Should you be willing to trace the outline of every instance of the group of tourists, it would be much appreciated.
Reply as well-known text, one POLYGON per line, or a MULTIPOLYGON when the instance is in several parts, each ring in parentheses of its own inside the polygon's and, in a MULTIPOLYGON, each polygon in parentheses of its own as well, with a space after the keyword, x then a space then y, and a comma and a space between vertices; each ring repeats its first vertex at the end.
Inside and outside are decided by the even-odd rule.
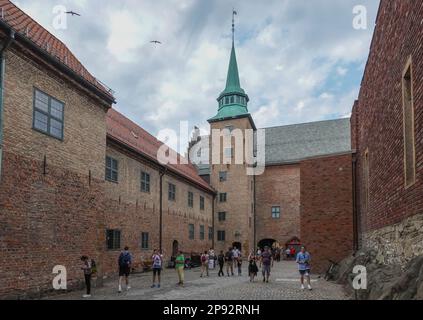
MULTIPOLYGON (((230 248, 225 252, 222 250, 217 256, 212 248, 200 255, 201 267, 201 272, 200 277, 209 276, 211 270, 215 269, 218 264, 219 269, 218 276, 225 277, 225 272, 228 277, 234 276, 234 270, 237 270, 238 276, 242 276, 242 268, 243 258, 241 252, 237 247, 230 248)), ((269 283, 272 267, 273 269, 275 258, 275 252, 269 247, 265 247, 263 250, 259 249, 250 253, 248 257, 248 270, 250 282, 254 282, 261 268, 263 278, 263 283, 269 283)), ((119 256, 118 261, 119 276, 118 287, 118 293, 122 293, 122 284, 125 283, 127 291, 131 289, 129 281, 133 259, 128 247, 125 247, 119 256)), ((310 277, 311 265, 311 256, 303 246, 298 254, 294 257, 299 269, 301 285, 301 289, 305 291, 305 280, 308 290, 312 290, 310 277)), ((151 257, 153 275, 151 288, 160 288, 161 284, 161 273, 163 269, 164 259, 163 253, 159 250, 155 249, 151 257)), ((81 268, 84 274, 86 289, 86 294, 82 297, 87 298, 91 297, 91 278, 96 272, 96 264, 94 260, 90 260, 86 255, 81 257, 82 264, 81 268)), ((184 271, 187 266, 185 257, 182 251, 179 251, 175 259, 175 268, 179 279, 178 286, 184 287, 184 271)), ((292 254, 291 248, 288 248, 291 256, 292 254)))

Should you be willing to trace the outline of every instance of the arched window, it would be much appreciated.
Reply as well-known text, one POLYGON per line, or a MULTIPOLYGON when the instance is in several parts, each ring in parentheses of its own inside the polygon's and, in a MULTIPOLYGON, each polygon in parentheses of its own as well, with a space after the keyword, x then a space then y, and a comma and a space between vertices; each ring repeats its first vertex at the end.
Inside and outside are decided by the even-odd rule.
POLYGON ((225 99, 225 103, 226 105, 229 104, 229 97, 226 97, 225 99))
POLYGON ((231 96, 231 99, 230 100, 232 105, 235 101, 235 100, 234 96, 231 96))
POLYGON ((236 103, 239 104, 240 102, 240 96, 236 96, 236 103))

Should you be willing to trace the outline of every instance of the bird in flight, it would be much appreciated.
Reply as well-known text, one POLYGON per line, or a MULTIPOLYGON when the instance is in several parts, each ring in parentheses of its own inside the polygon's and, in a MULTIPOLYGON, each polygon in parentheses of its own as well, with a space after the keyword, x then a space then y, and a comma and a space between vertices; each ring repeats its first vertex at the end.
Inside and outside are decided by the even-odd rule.
POLYGON ((73 16, 76 15, 77 16, 81 16, 81 15, 77 13, 72 11, 68 11, 68 12, 65 13, 68 14, 69 14, 73 16))
POLYGON ((150 41, 150 43, 158 44, 162 44, 162 42, 155 40, 154 41, 150 41))

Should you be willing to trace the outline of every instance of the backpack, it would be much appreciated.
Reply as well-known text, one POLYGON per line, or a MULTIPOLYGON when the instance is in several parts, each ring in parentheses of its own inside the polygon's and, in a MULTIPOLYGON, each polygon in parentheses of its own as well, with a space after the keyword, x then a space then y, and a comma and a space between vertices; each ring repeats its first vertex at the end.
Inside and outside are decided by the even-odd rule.
POLYGON ((120 257, 119 258, 119 266, 124 267, 129 266, 130 262, 131 262, 131 258, 129 253, 121 253, 120 257))
POLYGON ((205 263, 207 260, 207 259, 206 255, 202 255, 201 258, 201 262, 205 263))
POLYGON ((156 254, 156 255, 153 256, 153 268, 161 268, 162 264, 162 260, 161 256, 156 254))
POLYGON ((96 274, 97 272, 97 266, 95 260, 92 259, 91 262, 91 272, 92 274, 96 274))

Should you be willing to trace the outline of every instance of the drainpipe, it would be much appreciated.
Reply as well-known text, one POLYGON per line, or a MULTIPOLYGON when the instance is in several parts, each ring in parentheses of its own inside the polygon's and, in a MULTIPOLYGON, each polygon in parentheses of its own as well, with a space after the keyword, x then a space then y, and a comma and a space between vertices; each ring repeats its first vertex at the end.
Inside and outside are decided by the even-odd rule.
POLYGON ((4 55, 5 51, 8 49, 15 38, 15 33, 12 29, 5 44, 0 50, 0 180, 1 182, 2 172, 2 168, 3 148, 3 113, 4 81, 5 62, 4 55))
POLYGON ((253 235, 254 247, 254 252, 256 252, 257 243, 256 234, 256 175, 253 175, 253 195, 254 207, 253 224, 254 229, 253 231, 254 237, 253 235))
POLYGON ((214 192, 213 196, 212 207, 212 248, 215 249, 215 207, 216 195, 214 192))
POLYGON ((359 249, 359 231, 358 220, 357 199, 357 175, 356 177, 357 172, 356 168, 357 164, 357 160, 356 155, 353 155, 352 164, 352 174, 353 204, 353 249, 355 254, 359 249))
POLYGON ((165 170, 160 171, 160 194, 159 221, 159 244, 160 252, 163 248, 163 178, 166 174, 167 172, 167 168, 163 169, 165 170))

